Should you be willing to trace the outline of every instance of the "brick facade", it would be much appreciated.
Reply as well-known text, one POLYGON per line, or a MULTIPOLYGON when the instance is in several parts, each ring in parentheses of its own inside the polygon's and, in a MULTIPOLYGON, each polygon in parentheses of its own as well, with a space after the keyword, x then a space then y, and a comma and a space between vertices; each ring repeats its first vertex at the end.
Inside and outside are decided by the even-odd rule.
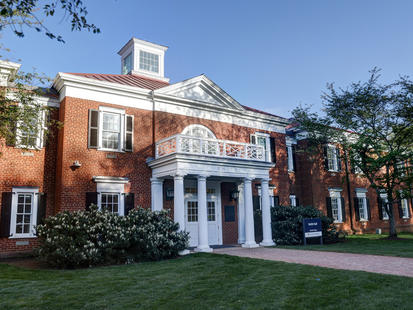
MULTIPOLYGON (((313 205, 326 213, 326 198, 329 194, 328 187, 341 187, 346 207, 346 222, 337 225, 339 230, 351 231, 348 195, 344 171, 334 173, 324 170, 322 155, 311 158, 306 153, 297 153, 296 167, 295 172, 288 172, 287 163, 286 138, 285 134, 260 130, 248 127, 201 118, 116 105, 66 96, 60 103, 59 111, 54 114, 65 124, 57 135, 53 136, 45 148, 37 151, 29 151, 25 153, 22 149, 10 147, 1 147, 0 166, 4 168, 0 170, 0 192, 10 192, 14 186, 39 186, 39 192, 47 192, 47 216, 66 210, 71 211, 84 209, 86 192, 96 192, 96 185, 91 179, 96 176, 127 177, 129 181, 124 191, 134 193, 135 206, 151 207, 151 170, 147 164, 147 159, 154 156, 154 142, 181 132, 190 124, 200 124, 209 128, 220 139, 242 142, 250 142, 250 135, 259 132, 265 132, 275 139, 276 149, 276 164, 270 171, 270 185, 275 186, 274 195, 279 197, 280 205, 289 205, 289 194, 295 194, 299 199, 301 205, 313 205), (99 109, 99 105, 124 109, 127 115, 134 115, 134 131, 133 152, 108 152, 88 148, 88 117, 89 109, 99 109), (80 168, 72 167, 75 161, 82 163, 80 168)), ((229 192, 236 188, 234 182, 222 182, 221 187, 223 244, 237 243, 238 233, 238 218, 236 201, 229 201, 229 192), (235 222, 224 222, 224 209, 226 205, 235 205, 235 222)), ((387 229, 387 221, 379 220, 376 194, 362 177, 351 174, 350 179, 350 192, 352 199, 355 195, 355 188, 367 188, 370 202, 371 220, 363 223, 355 219, 354 209, 351 218, 355 232, 373 231, 377 228, 387 229)), ((0 255, 28 251, 36 244, 36 238, 16 239, 0 238, 0 255)), ((173 188, 173 181, 168 179, 164 181, 164 208, 170 210, 173 217, 173 200, 166 200, 166 189, 173 188)), ((413 230, 412 219, 400 219, 396 216, 398 230, 413 230)), ((305 143, 301 141, 298 146, 305 147, 305 143)), ((253 195, 258 195, 255 187, 253 195)))

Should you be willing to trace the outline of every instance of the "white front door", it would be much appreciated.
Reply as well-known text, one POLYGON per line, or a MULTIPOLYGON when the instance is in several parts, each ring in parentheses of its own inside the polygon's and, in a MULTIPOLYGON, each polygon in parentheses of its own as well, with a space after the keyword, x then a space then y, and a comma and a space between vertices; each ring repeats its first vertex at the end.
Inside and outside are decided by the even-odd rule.
MULTIPOLYGON (((207 208, 208 230, 208 245, 217 245, 222 244, 221 216, 220 193, 220 188, 219 183, 207 182, 207 208)), ((198 244, 198 206, 196 181, 192 180, 185 181, 185 219, 186 231, 189 232, 190 237, 189 244, 190 247, 196 247, 198 244)))

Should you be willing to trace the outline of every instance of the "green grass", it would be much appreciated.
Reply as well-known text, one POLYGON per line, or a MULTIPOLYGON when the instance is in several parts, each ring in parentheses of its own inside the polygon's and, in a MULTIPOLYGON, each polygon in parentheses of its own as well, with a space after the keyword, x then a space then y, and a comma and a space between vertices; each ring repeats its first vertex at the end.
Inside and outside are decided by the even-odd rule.
POLYGON ((74 270, 32 270, 0 264, 0 309, 166 309, 170 310, 175 309, 411 309, 413 302, 413 278, 409 278, 361 272, 336 270, 318 267, 210 254, 194 254, 179 259, 157 262, 74 270))
POLYGON ((413 234, 409 233, 399 233, 398 237, 404 240, 386 240, 387 235, 368 234, 360 235, 353 235, 347 236, 345 241, 337 243, 325 245, 292 246, 277 246, 282 248, 293 249, 311 250, 355 253, 404 257, 413 257, 413 234))

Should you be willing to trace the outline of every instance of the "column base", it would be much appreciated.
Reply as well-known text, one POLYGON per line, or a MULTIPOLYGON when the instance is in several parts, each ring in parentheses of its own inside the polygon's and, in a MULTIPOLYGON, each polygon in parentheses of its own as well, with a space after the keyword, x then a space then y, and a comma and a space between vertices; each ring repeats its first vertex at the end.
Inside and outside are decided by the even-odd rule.
POLYGON ((268 241, 262 240, 264 241, 260 242, 260 246, 273 246, 276 244, 271 240, 266 240, 268 241))
POLYGON ((190 254, 190 251, 187 249, 183 250, 178 253, 181 257, 182 256, 190 254))
POLYGON ((238 239, 238 244, 242 244, 245 243, 245 239, 238 239))
POLYGON ((193 250, 196 252, 203 252, 208 253, 213 252, 213 249, 211 247, 207 246, 201 246, 203 247, 198 247, 193 250))
POLYGON ((251 242, 247 242, 242 244, 242 247, 245 248, 256 248, 260 246, 254 241, 251 242))

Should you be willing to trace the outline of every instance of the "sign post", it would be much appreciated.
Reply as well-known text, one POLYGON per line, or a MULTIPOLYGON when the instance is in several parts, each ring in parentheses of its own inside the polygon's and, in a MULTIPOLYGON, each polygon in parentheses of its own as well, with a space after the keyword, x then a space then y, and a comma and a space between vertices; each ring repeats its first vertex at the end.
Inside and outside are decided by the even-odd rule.
POLYGON ((319 218, 304 218, 303 221, 303 227, 304 243, 305 247, 307 244, 307 238, 311 238, 318 237, 320 238, 320 242, 321 246, 323 243, 322 234, 322 230, 321 219, 319 218))

